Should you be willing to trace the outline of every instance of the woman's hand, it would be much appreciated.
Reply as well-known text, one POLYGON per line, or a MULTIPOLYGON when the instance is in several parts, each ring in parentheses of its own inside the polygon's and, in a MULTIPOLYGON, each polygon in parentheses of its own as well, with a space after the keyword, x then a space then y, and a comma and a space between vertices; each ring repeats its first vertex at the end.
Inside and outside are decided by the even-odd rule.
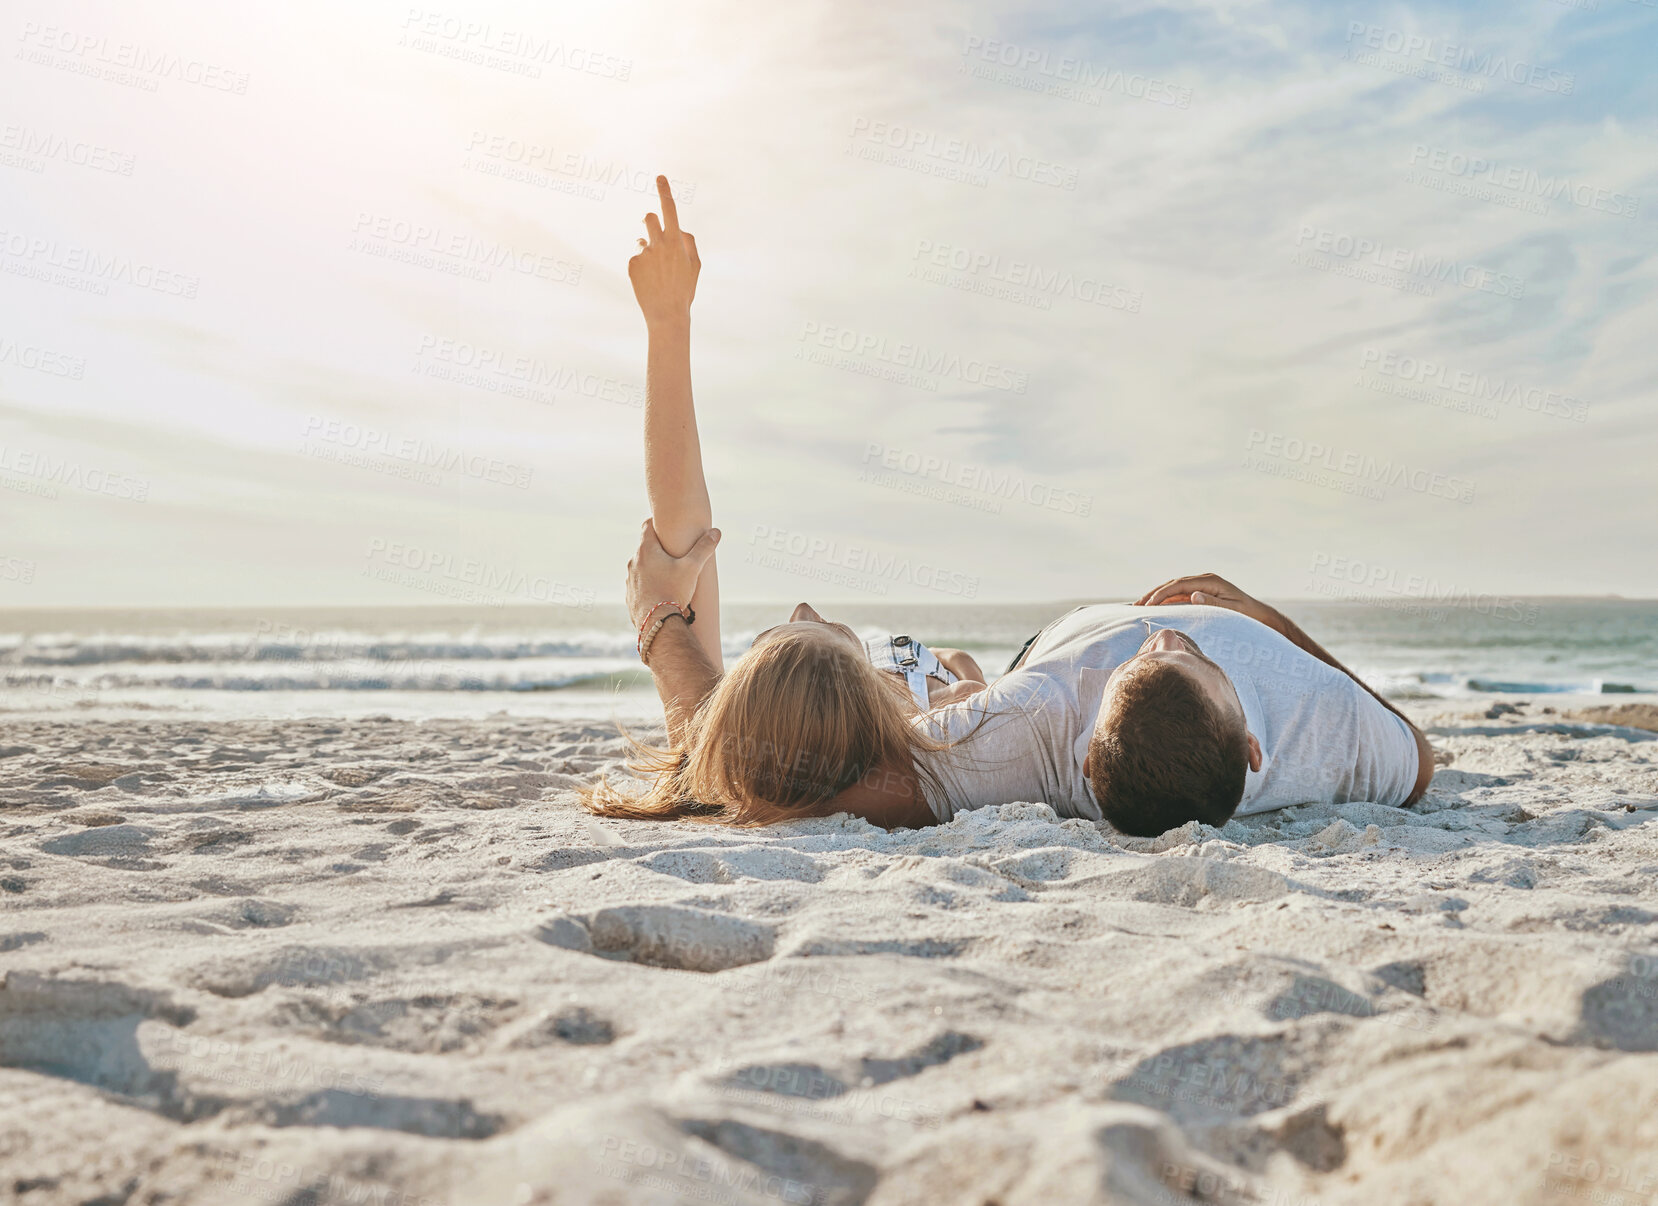
POLYGON ((634 627, 638 628, 657 604, 672 600, 682 607, 689 605, 704 567, 710 562, 720 538, 719 529, 708 529, 683 557, 674 557, 665 550, 657 536, 653 521, 648 519, 643 522, 638 552, 628 563, 626 602, 634 627))
POLYGON ((639 250, 629 261, 629 275, 637 301, 649 327, 665 323, 688 322, 690 306, 694 297, 700 266, 694 236, 680 229, 676 207, 666 176, 657 176, 657 182, 662 212, 660 221, 655 213, 648 213, 644 220, 649 238, 638 240, 639 250))

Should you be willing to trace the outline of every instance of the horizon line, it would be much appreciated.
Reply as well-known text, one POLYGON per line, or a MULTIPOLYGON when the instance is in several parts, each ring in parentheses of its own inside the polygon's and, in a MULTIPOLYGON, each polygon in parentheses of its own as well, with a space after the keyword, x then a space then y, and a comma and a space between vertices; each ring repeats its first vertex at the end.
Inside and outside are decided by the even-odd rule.
MULTIPOLYGON (((624 599, 594 600, 586 605, 507 601, 500 604, 459 600, 428 602, 316 602, 267 604, 251 603, 58 603, 30 605, 0 605, 0 613, 159 611, 275 611, 342 610, 418 611, 445 610, 572 612, 601 607, 624 607, 624 599)), ((1467 607, 1473 600, 1494 598, 1539 602, 1609 602, 1658 603, 1658 596, 1625 595, 1614 592, 1594 594, 1514 594, 1497 591, 1459 591, 1456 595, 1443 597, 1397 592, 1354 593, 1345 597, 1267 594, 1259 597, 1265 602, 1349 604, 1371 604, 1383 600, 1407 600, 1452 607, 1467 607)), ((820 600, 827 605, 869 607, 890 606, 981 607, 1050 605, 1055 607, 1096 603, 1129 603, 1131 597, 1072 596, 1053 599, 870 599, 830 598, 820 600)), ((791 606, 800 600, 791 597, 772 599, 722 599, 722 607, 791 606)))

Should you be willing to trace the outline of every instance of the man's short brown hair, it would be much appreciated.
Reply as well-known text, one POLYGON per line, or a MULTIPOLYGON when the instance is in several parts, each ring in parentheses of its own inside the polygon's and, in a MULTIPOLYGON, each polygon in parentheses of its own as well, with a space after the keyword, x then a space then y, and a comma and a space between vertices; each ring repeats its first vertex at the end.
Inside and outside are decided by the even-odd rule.
POLYGON ((1124 834, 1152 837, 1195 819, 1216 827, 1226 824, 1243 796, 1249 758, 1247 725, 1239 709, 1229 716, 1217 709, 1198 682, 1177 666, 1153 659, 1130 671, 1116 684, 1103 727, 1096 728, 1089 747, 1089 780, 1105 819, 1124 834))

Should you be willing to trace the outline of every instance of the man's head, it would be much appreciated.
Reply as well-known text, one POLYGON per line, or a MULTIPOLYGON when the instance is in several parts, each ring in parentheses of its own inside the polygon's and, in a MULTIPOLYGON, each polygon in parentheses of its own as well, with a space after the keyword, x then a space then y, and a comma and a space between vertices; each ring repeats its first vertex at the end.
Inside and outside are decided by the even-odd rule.
POLYGON ((1230 679, 1188 635, 1167 627, 1152 634, 1133 657, 1122 663, 1109 677, 1083 769, 1106 820, 1123 833, 1152 837, 1195 819, 1217 827, 1228 820, 1243 796, 1247 770, 1259 770, 1262 755, 1230 679))

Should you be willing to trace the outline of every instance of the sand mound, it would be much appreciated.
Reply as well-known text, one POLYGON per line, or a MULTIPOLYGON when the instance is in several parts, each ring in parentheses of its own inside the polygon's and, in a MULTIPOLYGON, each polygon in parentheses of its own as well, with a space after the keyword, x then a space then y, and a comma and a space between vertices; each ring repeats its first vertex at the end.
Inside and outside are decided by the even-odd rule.
POLYGON ((1627 703, 1618 705, 1598 706, 1576 710, 1568 714, 1570 719, 1629 727, 1658 732, 1658 705, 1647 703, 1627 703))

